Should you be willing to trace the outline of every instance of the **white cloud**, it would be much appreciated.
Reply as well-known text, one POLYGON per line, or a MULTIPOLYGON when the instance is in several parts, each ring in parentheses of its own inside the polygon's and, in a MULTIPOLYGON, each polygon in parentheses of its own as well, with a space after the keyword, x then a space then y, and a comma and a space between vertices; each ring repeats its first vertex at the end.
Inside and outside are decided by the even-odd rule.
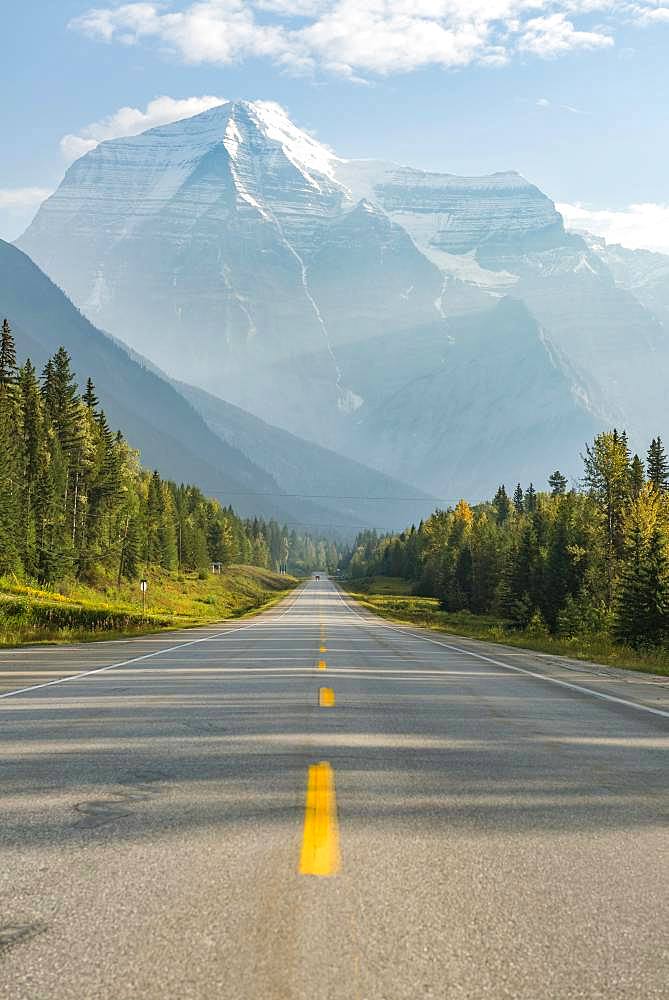
POLYGON ((652 0, 404 0, 159 0, 91 9, 71 22, 71 27, 99 40, 130 45, 153 40, 186 62, 228 64, 248 58, 265 58, 293 72, 308 72, 318 68, 357 80, 364 73, 386 74, 409 71, 426 66, 460 67, 476 62, 503 64, 519 52, 549 59, 576 50, 602 49, 614 45, 614 31, 619 23, 661 21, 669 11, 652 0))
POLYGON ((51 190, 39 187, 23 187, 21 188, 0 188, 0 209, 19 209, 34 208, 41 204, 52 192, 51 190))
POLYGON ((642 23, 649 24, 665 23, 669 22, 669 6, 658 6, 652 3, 648 5, 640 4, 635 6, 636 19, 642 23))
POLYGON ((585 110, 570 105, 562 104, 556 104, 543 97, 536 100, 536 107, 543 109, 555 108, 559 110, 567 111, 568 113, 581 116, 582 115, 588 115, 591 113, 585 110))
POLYGON ((577 30, 572 22, 563 13, 555 13, 551 15, 533 18, 526 22, 519 44, 520 49, 542 57, 553 57, 577 49, 594 49, 613 45, 612 36, 601 31, 591 31, 577 30))
POLYGON ((71 162, 97 146, 101 141, 138 134, 150 128, 192 116, 224 103, 225 98, 209 95, 177 99, 166 96, 157 97, 148 104, 145 110, 132 107, 124 107, 107 117, 84 127, 79 134, 67 134, 60 141, 61 152, 67 161, 71 162))
POLYGON ((647 203, 633 204, 622 210, 591 209, 579 204, 562 203, 555 206, 562 215, 568 228, 586 230, 606 239, 607 243, 615 243, 631 249, 646 249, 669 254, 669 204, 647 203))

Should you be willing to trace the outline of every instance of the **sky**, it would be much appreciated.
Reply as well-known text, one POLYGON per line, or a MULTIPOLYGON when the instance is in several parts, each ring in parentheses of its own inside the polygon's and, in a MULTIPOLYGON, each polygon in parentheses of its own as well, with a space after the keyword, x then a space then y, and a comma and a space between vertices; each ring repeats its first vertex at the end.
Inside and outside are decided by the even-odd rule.
POLYGON ((106 0, 22 0, 3 9, 3 56, 0 67, 0 238, 15 239, 27 226, 41 201, 57 186, 70 162, 102 139, 128 134, 203 110, 223 99, 264 99, 282 103, 294 121, 343 156, 380 158, 445 172, 477 175, 514 168, 553 198, 569 224, 634 248, 669 251, 669 0, 236 0, 155 0, 119 3, 106 0))

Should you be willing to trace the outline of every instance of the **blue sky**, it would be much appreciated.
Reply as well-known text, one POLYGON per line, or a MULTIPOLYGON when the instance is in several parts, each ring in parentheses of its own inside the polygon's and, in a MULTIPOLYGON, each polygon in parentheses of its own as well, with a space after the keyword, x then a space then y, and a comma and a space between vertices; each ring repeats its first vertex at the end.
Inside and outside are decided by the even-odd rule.
POLYGON ((6 5, 3 17, 2 101, 0 115, 4 143, 0 166, 0 236, 14 239, 28 223, 40 198, 58 184, 70 158, 98 138, 144 127, 200 108, 202 96, 277 100, 286 107, 294 120, 344 156, 378 157, 449 172, 478 174, 517 168, 565 208, 571 220, 626 244, 669 250, 669 0, 253 0, 189 0, 113 3, 98 0, 24 0, 6 5))

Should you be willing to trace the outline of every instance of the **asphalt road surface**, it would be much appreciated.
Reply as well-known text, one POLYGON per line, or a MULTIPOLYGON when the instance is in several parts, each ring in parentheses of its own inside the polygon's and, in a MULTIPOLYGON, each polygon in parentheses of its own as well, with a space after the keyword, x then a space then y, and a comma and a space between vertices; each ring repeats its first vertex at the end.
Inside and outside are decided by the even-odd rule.
POLYGON ((121 642, 0 653, 0 838, 0 997, 16 999, 227 998, 234 1000, 412 1000, 420 999, 638 1000, 669 997, 669 856, 667 835, 669 702, 666 683, 649 677, 554 663, 551 658, 391 625, 360 611, 324 579, 254 620, 121 642))

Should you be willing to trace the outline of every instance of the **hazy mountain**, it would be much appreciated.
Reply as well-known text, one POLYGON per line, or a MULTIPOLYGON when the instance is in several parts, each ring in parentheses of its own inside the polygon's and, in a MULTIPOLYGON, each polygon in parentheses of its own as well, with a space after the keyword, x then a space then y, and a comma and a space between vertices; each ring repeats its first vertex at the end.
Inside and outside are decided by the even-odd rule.
POLYGON ((478 485, 485 493, 496 485, 498 464, 514 477, 524 468, 536 479, 561 451, 560 428, 600 427, 613 422, 627 425, 635 445, 661 430, 669 343, 659 312, 663 299, 659 286, 649 295, 613 274, 622 268, 566 229, 550 198, 514 171, 477 178, 435 173, 369 160, 347 162, 297 128, 278 106, 264 102, 230 102, 195 117, 127 138, 106 142, 76 162, 18 243, 60 283, 91 319, 160 365, 171 376, 192 383, 304 438, 349 454, 391 475, 406 478, 410 468, 416 482, 449 497, 478 485), (497 350, 510 388, 529 351, 531 378, 520 437, 514 432, 513 413, 479 376, 489 361, 471 352, 497 350), (495 339, 500 314, 491 308, 506 295, 525 303, 525 310, 504 313, 504 337, 495 339), (493 425, 499 441, 495 465, 485 460, 478 436, 493 425), (428 475, 422 455, 442 455, 445 440, 468 460, 439 461, 428 475), (422 373, 437 372, 440 391, 425 392, 422 373), (555 400, 554 420, 540 403, 555 400))
POLYGON ((341 364, 354 391, 364 400, 351 422, 349 452, 382 469, 394 467, 399 477, 419 484, 445 504, 457 502, 460 495, 476 498, 488 496, 492 487, 513 477, 545 487, 548 475, 558 466, 571 479, 582 474, 580 452, 602 425, 589 406, 588 387, 546 336, 522 302, 507 297, 486 311, 449 318, 407 333, 382 336, 342 347, 341 364))
POLYGON ((392 525, 399 527, 428 515, 434 507, 434 498, 351 459, 294 436, 288 432, 270 425, 235 406, 198 388, 175 381, 176 387, 199 412, 213 431, 271 475, 285 493, 318 498, 319 505, 331 510, 334 522, 343 511, 351 518, 383 528, 392 525))
POLYGON ((628 249, 616 244, 607 244, 604 239, 584 233, 587 244, 595 255, 602 260, 612 275, 617 285, 629 292, 648 309, 661 320, 665 327, 669 327, 669 255, 640 249, 628 249))
POLYGON ((669 306, 669 268, 655 255, 595 245, 578 234, 567 232, 551 200, 517 173, 501 173, 479 178, 456 177, 368 162, 361 165, 350 161, 337 170, 354 194, 370 198, 411 235, 419 249, 444 272, 444 285, 438 311, 448 316, 481 310, 484 300, 506 293, 524 301, 561 357, 578 373, 577 396, 585 386, 588 407, 602 423, 625 423, 637 443, 657 432, 664 415, 666 373, 669 367, 669 336, 662 322, 669 306))
MULTIPOLYGON (((71 354, 74 368, 81 382, 91 375, 112 426, 122 428, 132 445, 140 449, 144 465, 158 468, 163 476, 180 481, 191 481, 244 514, 263 514, 292 522, 316 525, 317 530, 335 525, 342 531, 353 531, 363 524, 402 525, 409 503, 383 504, 380 519, 373 510, 367 520, 359 504, 343 502, 319 503, 283 493, 316 492, 315 488, 302 489, 304 481, 282 472, 283 486, 267 469, 254 462, 243 449, 216 433, 170 383, 134 358, 116 342, 96 329, 22 251, 0 240, 0 315, 10 319, 22 358, 28 354, 39 369, 62 343, 71 354)), ((335 455, 330 459, 341 481, 336 494, 404 496, 420 495, 404 484, 395 482, 335 455)), ((316 448, 305 443, 305 456, 300 455, 301 442, 294 437, 290 443, 292 460, 298 469, 315 461, 316 448)), ((238 427, 247 419, 250 426, 255 419, 238 411, 234 416, 238 427)), ((413 508, 411 514, 423 512, 430 505, 426 503, 413 508)), ((318 454, 318 460, 324 467, 329 457, 318 454)))

